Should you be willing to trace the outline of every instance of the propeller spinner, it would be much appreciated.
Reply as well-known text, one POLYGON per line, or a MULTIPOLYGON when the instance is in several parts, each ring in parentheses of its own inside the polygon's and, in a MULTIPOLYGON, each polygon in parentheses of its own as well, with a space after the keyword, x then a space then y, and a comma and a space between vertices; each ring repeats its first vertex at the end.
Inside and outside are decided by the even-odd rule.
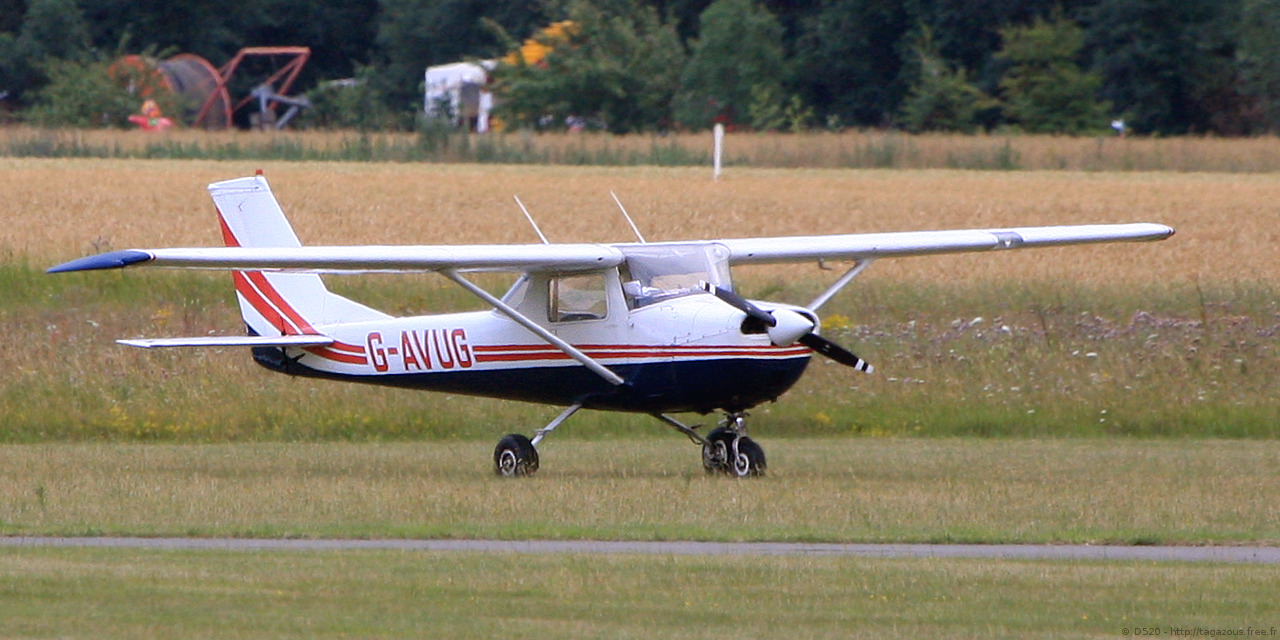
POLYGON ((841 346, 815 333, 817 326, 811 318, 793 310, 783 308, 767 311, 729 290, 707 283, 703 283, 703 289, 730 305, 744 312, 764 325, 772 343, 778 346, 786 346, 797 342, 806 346, 814 351, 839 363, 867 373, 874 372, 872 365, 841 346))

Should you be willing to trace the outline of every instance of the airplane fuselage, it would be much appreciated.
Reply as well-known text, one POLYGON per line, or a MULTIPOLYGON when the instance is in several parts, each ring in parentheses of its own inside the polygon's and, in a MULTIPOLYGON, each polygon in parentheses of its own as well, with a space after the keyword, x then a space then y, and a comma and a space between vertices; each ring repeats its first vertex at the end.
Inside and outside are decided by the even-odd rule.
POLYGON ((502 314, 492 311, 430 315, 316 327, 336 340, 331 346, 303 348, 255 347, 254 360, 269 369, 295 375, 560 405, 580 403, 589 408, 650 413, 687 411, 708 412, 720 409, 739 411, 777 398, 801 377, 813 353, 802 345, 775 347, 763 333, 743 333, 743 314, 708 295, 689 295, 635 309, 622 308, 598 318, 545 323, 546 328, 619 375, 626 383, 614 386, 502 314))

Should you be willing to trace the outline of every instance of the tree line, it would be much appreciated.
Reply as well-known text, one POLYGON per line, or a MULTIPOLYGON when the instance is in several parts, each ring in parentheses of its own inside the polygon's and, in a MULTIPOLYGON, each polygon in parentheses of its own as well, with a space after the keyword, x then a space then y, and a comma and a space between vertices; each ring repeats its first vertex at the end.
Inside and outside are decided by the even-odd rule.
MULTIPOLYGON (((316 126, 406 127, 421 110, 423 72, 427 66, 470 59, 502 59, 528 39, 541 40, 552 52, 535 64, 515 57, 495 70, 493 85, 502 118, 515 126, 561 126, 569 116, 615 132, 705 128, 716 122, 760 131, 885 126, 913 131, 967 131, 1003 129, 1057 133, 1096 133, 1121 120, 1134 133, 1248 135, 1280 131, 1280 0, 257 0, 251 4, 230 0, 0 0, 0 102, 10 119, 99 124, 92 116, 76 119, 66 113, 101 83, 93 79, 110 61, 128 52, 159 56, 193 52, 220 66, 244 46, 309 46, 313 54, 293 92, 307 91, 317 106, 309 121, 316 126), (574 27, 550 35, 545 26, 566 20, 574 27), (356 77, 357 83, 326 82, 356 77)), ((80 111, 107 109, 95 102, 80 111)))

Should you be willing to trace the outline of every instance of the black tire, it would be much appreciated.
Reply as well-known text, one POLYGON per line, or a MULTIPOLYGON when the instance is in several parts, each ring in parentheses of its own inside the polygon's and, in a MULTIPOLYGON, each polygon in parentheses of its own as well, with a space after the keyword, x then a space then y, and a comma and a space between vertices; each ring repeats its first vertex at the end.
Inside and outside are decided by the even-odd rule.
POLYGON ((497 475, 504 477, 518 477, 532 474, 539 469, 539 461, 537 452, 528 437, 518 434, 510 434, 500 440, 494 452, 494 468, 497 475))
POLYGON ((707 474, 727 473, 729 469, 729 464, 732 448, 732 444, 735 434, 727 429, 720 427, 710 432, 707 437, 707 443, 703 445, 702 458, 704 469, 707 474))
POLYGON ((767 464, 763 449, 749 437, 741 436, 726 428, 721 427, 714 430, 707 436, 708 443, 703 446, 703 468, 708 474, 721 473, 738 477, 751 477, 764 475, 767 464))
POLYGON ((729 472, 737 477, 764 476, 767 464, 763 449, 750 438, 744 436, 737 439, 737 452, 731 462, 729 472))

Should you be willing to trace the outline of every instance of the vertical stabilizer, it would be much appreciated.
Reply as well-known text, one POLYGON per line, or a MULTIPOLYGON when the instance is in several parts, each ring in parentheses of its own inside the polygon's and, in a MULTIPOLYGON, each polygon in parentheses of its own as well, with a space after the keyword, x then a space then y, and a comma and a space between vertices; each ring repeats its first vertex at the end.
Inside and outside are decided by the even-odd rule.
MULTIPOLYGON (((249 271, 234 271, 233 278, 242 315, 252 334, 265 336, 317 334, 316 325, 379 319, 389 317, 382 313, 328 291, 320 277, 316 274, 249 271)), ((265 178, 259 175, 214 183, 208 187, 218 212, 224 240, 227 246, 260 247, 299 247, 301 243, 285 217, 265 178)))

